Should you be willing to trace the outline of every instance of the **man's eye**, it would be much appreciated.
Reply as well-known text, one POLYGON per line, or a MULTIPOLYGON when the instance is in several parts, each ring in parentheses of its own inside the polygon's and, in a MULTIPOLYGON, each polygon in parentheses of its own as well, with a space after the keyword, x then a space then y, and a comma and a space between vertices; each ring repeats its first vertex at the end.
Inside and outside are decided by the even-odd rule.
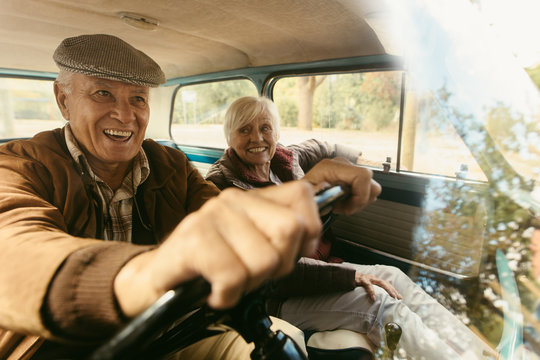
POLYGON ((109 92, 105 90, 98 90, 96 93, 100 96, 106 97, 111 96, 110 92, 109 92))
POLYGON ((136 96, 135 99, 136 102, 145 103, 147 102, 146 98, 141 96, 136 96))

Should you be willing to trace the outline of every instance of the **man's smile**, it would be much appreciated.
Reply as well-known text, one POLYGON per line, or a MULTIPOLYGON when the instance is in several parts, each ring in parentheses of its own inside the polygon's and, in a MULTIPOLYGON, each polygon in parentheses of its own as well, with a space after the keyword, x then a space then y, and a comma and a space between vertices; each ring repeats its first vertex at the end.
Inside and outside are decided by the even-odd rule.
POLYGON ((133 131, 126 131, 114 129, 105 129, 103 132, 107 137, 115 141, 128 141, 131 137, 133 135, 133 131))

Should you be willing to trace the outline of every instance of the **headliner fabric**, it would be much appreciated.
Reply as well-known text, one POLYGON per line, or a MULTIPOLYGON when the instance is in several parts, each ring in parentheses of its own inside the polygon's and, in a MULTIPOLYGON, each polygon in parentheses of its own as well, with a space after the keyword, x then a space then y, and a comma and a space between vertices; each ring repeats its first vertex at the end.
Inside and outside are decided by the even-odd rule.
POLYGON ((248 2, 241 0, 189 0, 181 1, 157 0, 149 3, 145 0, 57 0, 53 1, 31 0, 23 2, 16 0, 3 0, 0 16, 0 50, 3 54, 0 67, 5 68, 53 72, 58 71, 51 57, 55 48, 64 38, 97 32, 115 35, 148 55, 158 63, 168 79, 199 74, 249 67, 306 62, 359 56, 384 54, 385 50, 374 30, 369 26, 369 18, 383 19, 386 13, 380 0, 315 0, 303 1, 275 0, 248 2), (155 31, 145 31, 131 27, 123 23, 119 14, 126 11, 140 14, 158 20, 159 24, 155 31))

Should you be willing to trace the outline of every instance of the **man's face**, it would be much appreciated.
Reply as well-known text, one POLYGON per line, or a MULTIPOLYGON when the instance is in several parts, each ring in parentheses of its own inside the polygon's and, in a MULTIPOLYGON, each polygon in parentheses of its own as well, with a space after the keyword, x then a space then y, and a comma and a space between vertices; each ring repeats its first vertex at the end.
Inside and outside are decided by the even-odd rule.
POLYGON ((256 117, 248 124, 232 132, 230 138, 230 145, 235 151, 242 161, 248 165, 256 167, 268 163, 273 157, 275 153, 277 142, 277 134, 273 127, 270 116, 265 112, 256 117))
POLYGON ((133 85, 117 81, 102 79, 79 74, 73 74, 71 92, 67 94, 60 86, 55 89, 58 103, 64 117, 70 124, 73 133, 82 149, 87 156, 91 166, 101 167, 106 166, 127 164, 136 156, 139 151, 144 138, 149 119, 149 91, 147 87, 133 85))

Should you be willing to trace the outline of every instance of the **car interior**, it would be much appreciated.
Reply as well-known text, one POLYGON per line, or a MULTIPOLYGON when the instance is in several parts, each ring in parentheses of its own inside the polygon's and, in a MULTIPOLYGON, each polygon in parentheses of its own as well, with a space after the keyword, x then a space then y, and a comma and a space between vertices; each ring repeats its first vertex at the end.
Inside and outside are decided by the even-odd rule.
MULTIPOLYGON (((483 82, 482 69, 488 68, 485 60, 466 60, 480 51, 479 45, 465 51, 445 20, 455 15, 441 6, 422 1, 339 0, 286 1, 194 0, 187 1, 99 0, 3 0, 0 6, 0 142, 29 137, 42 130, 64 126, 52 94, 52 83, 58 71, 51 54, 62 39, 79 34, 103 33, 116 35, 151 56, 162 67, 168 82, 151 91, 151 117, 146 136, 183 152, 203 175, 227 148, 221 128, 224 109, 239 95, 263 95, 275 100, 282 117, 281 142, 288 144, 313 138, 361 149, 363 159, 357 164, 370 168, 383 190, 377 201, 355 215, 337 217, 329 227, 334 238, 333 255, 353 263, 395 265, 460 318, 506 360, 525 348, 537 358, 540 353, 540 324, 535 312, 540 292, 530 266, 534 255, 528 245, 540 207, 534 181, 538 176, 538 146, 532 134, 539 134, 538 89, 531 89, 530 78, 519 89, 527 92, 527 113, 513 99, 489 109, 478 94, 487 94, 486 88, 503 88, 521 72, 501 71, 497 77, 504 85, 483 82), (296 122, 299 83, 306 79, 321 83, 312 89, 314 112, 312 129, 301 129, 296 122), (503 268, 515 282, 520 303, 516 311, 526 319, 512 323, 504 305, 508 291, 499 280, 503 268), (504 137, 521 123, 527 129, 510 138, 504 137), (385 125, 368 122, 373 113, 385 118, 385 125), (509 336, 519 340, 510 345, 509 336)), ((311 358, 345 359, 351 354, 317 353, 317 349, 331 347, 351 334, 339 332, 311 336, 311 358)), ((386 359, 393 350, 360 337, 353 340, 356 358, 386 359)), ((474 2, 460 1, 456 7, 472 22, 479 22, 474 2)))

